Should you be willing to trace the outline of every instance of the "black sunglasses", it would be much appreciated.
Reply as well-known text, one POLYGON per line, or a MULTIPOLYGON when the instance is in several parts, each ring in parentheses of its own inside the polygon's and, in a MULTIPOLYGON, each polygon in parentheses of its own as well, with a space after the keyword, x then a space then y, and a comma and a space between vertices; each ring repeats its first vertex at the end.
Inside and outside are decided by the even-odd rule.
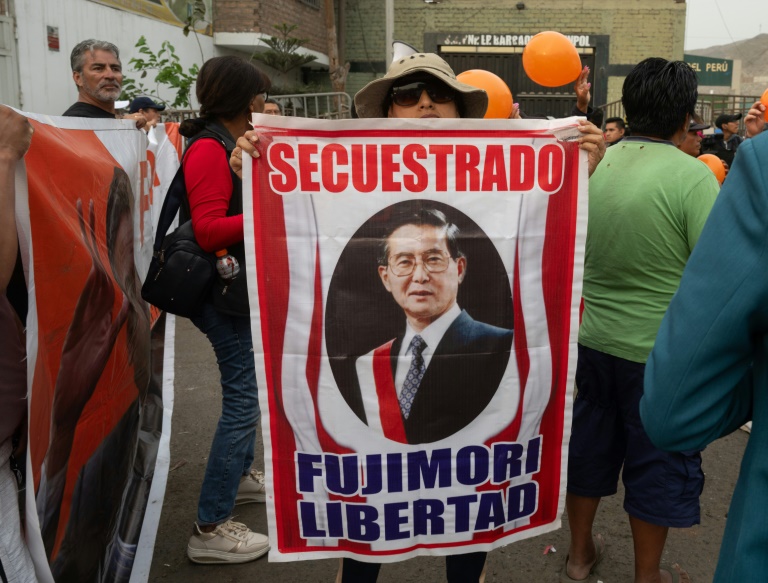
POLYGON ((391 98, 393 103, 402 107, 411 107, 416 105, 420 101, 422 93, 426 91, 428 96, 434 103, 443 104, 452 102, 455 98, 455 91, 445 84, 438 81, 419 81, 393 87, 391 91, 391 98))

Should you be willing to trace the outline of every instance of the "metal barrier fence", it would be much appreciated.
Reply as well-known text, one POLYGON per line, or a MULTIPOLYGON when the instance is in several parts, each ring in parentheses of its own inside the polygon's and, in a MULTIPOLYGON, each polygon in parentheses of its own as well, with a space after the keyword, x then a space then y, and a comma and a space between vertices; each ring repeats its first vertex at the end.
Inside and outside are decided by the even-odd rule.
POLYGON ((344 92, 330 92, 326 93, 280 95, 271 96, 282 107, 283 115, 321 119, 347 119, 351 117, 352 97, 344 92))
MULTIPOLYGON (((351 117, 352 97, 344 92, 330 92, 326 93, 292 94, 286 95, 271 95, 273 99, 279 103, 285 116, 303 117, 323 119, 347 119, 351 117)), ((199 115, 199 110, 170 110, 163 113, 163 121, 180 122, 189 118, 193 118, 199 115)))

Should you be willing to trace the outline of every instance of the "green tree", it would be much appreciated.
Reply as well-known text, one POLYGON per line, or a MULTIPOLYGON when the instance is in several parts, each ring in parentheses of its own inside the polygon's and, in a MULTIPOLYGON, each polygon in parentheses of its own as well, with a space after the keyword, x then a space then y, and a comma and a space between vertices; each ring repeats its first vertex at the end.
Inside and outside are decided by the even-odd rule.
POLYGON ((273 26, 279 35, 261 41, 270 48, 262 52, 254 52, 252 59, 257 60, 282 73, 286 73, 297 67, 302 66, 316 60, 316 56, 312 55, 300 54, 296 52, 306 44, 309 40, 292 36, 292 32, 297 29, 299 25, 290 25, 286 23, 282 23, 273 26))
POLYGON ((185 71, 182 65, 173 45, 168 41, 163 42, 159 51, 155 53, 150 49, 144 36, 141 36, 135 46, 138 50, 140 56, 132 58, 129 62, 135 72, 139 73, 138 80, 124 75, 121 99, 129 100, 139 95, 146 95, 169 105, 174 108, 191 109, 191 88, 195 84, 200 67, 195 63, 185 71), (170 102, 163 98, 159 94, 161 86, 165 86, 175 92, 175 97, 170 102), (155 90, 147 88, 142 81, 152 70, 156 72, 154 79, 155 90))

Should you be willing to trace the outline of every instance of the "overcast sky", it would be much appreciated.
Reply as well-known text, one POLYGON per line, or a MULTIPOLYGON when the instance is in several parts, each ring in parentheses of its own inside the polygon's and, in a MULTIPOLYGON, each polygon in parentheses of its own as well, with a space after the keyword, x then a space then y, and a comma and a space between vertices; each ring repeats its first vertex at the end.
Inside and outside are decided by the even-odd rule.
POLYGON ((768 0, 687 0, 687 14, 685 46, 686 51, 718 45, 728 44, 735 41, 751 38, 761 33, 768 33, 768 0))

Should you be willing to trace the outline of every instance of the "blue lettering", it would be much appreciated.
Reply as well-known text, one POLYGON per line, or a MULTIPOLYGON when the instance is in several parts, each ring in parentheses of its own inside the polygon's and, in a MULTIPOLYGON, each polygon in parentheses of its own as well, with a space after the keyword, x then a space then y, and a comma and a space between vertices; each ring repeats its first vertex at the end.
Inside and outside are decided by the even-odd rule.
POLYGON ((527 483, 510 487, 507 492, 508 510, 507 520, 511 522, 521 518, 530 516, 536 511, 537 501, 538 486, 536 482, 529 482, 527 483))
POLYGON ((531 439, 528 443, 526 465, 526 474, 532 474, 540 470, 540 454, 542 437, 538 435, 538 437, 531 439))
POLYGON ((365 542, 369 542, 378 540, 380 535, 380 529, 376 521, 378 517, 378 512, 376 508, 372 506, 355 504, 347 504, 346 509, 348 536, 349 540, 365 542))
POLYGON ((408 523, 408 516, 402 516, 401 512, 408 509, 408 502, 398 502, 396 503, 389 503, 384 505, 385 535, 385 540, 395 540, 409 538, 410 534, 407 530, 403 532, 400 528, 401 525, 408 523))
POLYGON ((414 535, 443 535, 445 529, 442 515, 444 511, 444 504, 439 500, 415 500, 413 509, 414 535))
POLYGON ((451 452, 450 448, 432 450, 432 455, 428 457, 428 452, 424 451, 408 452, 408 489, 411 491, 422 489, 422 480, 424 488, 434 488, 439 476, 439 487, 450 487, 451 483, 451 452))
POLYGON ((497 528, 503 525, 505 521, 505 513, 502 494, 499 490, 494 492, 485 492, 481 494, 477 517, 475 527, 475 531, 483 531, 497 528))
POLYGON ((446 499, 447 504, 455 506, 455 513, 456 517, 455 524, 455 531, 456 533, 469 531, 469 516, 470 504, 471 504, 477 501, 477 494, 471 495, 459 496, 446 499))
POLYGON ((524 450, 522 445, 515 443, 498 443, 493 446, 494 463, 493 478, 493 483, 499 484, 522 474, 522 459, 524 450))
POLYGON ((467 485, 477 485, 486 482, 489 476, 489 454, 487 449, 482 446, 467 446, 459 450, 456 461, 457 465, 456 472, 457 481, 462 484, 467 485))
POLYGON ((358 458, 354 455, 336 456, 338 455, 325 454, 326 478, 326 486, 328 490, 333 493, 346 496, 355 494, 359 488, 358 458), (342 479, 342 470, 339 462, 340 458, 343 466, 343 482, 342 479))
POLYGON ((314 476, 322 476, 322 467, 319 467, 315 464, 320 464, 322 460, 322 456, 315 454, 309 454, 297 452, 297 465, 299 488, 299 492, 314 492, 314 476))
POLYGON ((364 496, 380 493, 382 489, 382 459, 381 455, 366 455, 365 478, 365 485, 361 493, 364 496))
POLYGON ((387 476, 388 492, 403 492, 402 459, 401 454, 391 453, 387 455, 387 476))
POLYGON ((328 529, 328 536, 334 538, 344 538, 344 527, 342 515, 342 502, 328 502, 326 505, 328 529))
POLYGON ((299 501, 301 528, 302 538, 326 538, 326 532, 318 528, 315 511, 315 505, 313 502, 303 501, 299 501))

